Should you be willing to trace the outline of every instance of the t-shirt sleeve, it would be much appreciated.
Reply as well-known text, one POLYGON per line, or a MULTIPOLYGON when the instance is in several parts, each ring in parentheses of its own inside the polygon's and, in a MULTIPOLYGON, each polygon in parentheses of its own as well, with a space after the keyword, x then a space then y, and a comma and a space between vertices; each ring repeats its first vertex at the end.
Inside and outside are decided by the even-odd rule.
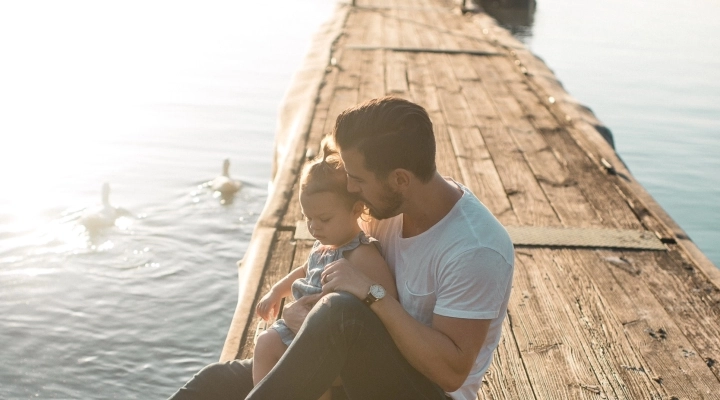
POLYGON ((493 319, 498 317, 505 299, 509 292, 514 268, 497 252, 488 248, 479 248, 464 252, 447 264, 442 267, 438 274, 438 285, 436 289, 437 300, 434 309, 434 314, 450 317, 470 319, 493 319))

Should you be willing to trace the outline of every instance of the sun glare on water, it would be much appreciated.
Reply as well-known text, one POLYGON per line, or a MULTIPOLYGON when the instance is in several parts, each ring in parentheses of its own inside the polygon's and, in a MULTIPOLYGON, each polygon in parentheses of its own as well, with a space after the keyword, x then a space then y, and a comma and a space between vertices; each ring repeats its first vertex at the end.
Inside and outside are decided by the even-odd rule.
MULTIPOLYGON (((0 6, 0 50, 4 54, 0 67, 0 138, 0 216, 25 229, 40 225, 47 219, 41 210, 90 206, 99 199, 99 192, 88 205, 91 189, 76 190, 97 176, 92 192, 98 191, 104 179, 124 163, 135 162, 142 149, 132 147, 133 142, 159 124, 153 105, 197 103, 197 92, 187 78, 213 62, 210 55, 220 47, 228 45, 209 38, 218 37, 218 27, 231 25, 217 21, 238 16, 227 9, 252 13, 252 5, 238 4, 231 7, 217 2, 186 4, 167 2, 28 1, 24 2, 3 2, 0 6)), ((254 29, 245 20, 242 29, 254 29)))

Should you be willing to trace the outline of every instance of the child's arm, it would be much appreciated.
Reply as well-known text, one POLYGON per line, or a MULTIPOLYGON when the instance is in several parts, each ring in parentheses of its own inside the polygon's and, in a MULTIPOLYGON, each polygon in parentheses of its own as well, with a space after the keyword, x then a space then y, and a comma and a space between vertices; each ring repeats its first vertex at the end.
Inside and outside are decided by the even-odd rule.
POLYGON ((396 299, 398 298, 397 289, 395 281, 386 262, 375 246, 370 244, 364 244, 352 250, 344 253, 344 257, 353 265, 353 267, 369 277, 372 281, 381 285, 385 288, 386 294, 396 299))
POLYGON ((256 306, 256 311, 258 315, 266 321, 278 315, 280 303, 283 298, 289 296, 291 292, 292 283, 296 280, 306 276, 307 266, 307 262, 291 272, 275 284, 268 293, 263 296, 256 306))

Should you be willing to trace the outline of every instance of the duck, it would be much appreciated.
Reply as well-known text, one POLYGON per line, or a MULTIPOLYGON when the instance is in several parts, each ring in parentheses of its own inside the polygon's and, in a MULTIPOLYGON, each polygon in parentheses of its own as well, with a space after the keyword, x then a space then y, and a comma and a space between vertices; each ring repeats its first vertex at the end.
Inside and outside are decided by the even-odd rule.
POLYGON ((102 204, 98 206, 90 207, 85 211, 81 217, 80 222, 88 231, 93 232, 113 226, 118 218, 128 214, 127 210, 112 206, 109 201, 110 191, 110 186, 107 182, 102 185, 102 191, 101 196, 102 204))
POLYGON ((225 159, 223 163, 222 175, 217 177, 211 182, 211 186, 212 190, 218 192, 224 196, 231 196, 241 189, 242 185, 240 181, 234 180, 230 178, 229 173, 229 169, 230 163, 229 159, 225 159))

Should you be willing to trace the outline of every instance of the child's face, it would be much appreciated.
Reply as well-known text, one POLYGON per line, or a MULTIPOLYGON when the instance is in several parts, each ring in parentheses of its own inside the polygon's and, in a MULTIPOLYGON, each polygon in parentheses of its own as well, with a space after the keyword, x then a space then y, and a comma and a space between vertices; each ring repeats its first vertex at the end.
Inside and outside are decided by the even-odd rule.
POLYGON ((305 217, 308 229, 312 235, 324 245, 340 246, 350 241, 358 232, 359 228, 357 223, 357 219, 362 211, 362 203, 358 202, 354 205, 352 209, 348 209, 346 202, 340 195, 329 192, 321 192, 310 194, 300 193, 300 202, 302 210, 305 217))

